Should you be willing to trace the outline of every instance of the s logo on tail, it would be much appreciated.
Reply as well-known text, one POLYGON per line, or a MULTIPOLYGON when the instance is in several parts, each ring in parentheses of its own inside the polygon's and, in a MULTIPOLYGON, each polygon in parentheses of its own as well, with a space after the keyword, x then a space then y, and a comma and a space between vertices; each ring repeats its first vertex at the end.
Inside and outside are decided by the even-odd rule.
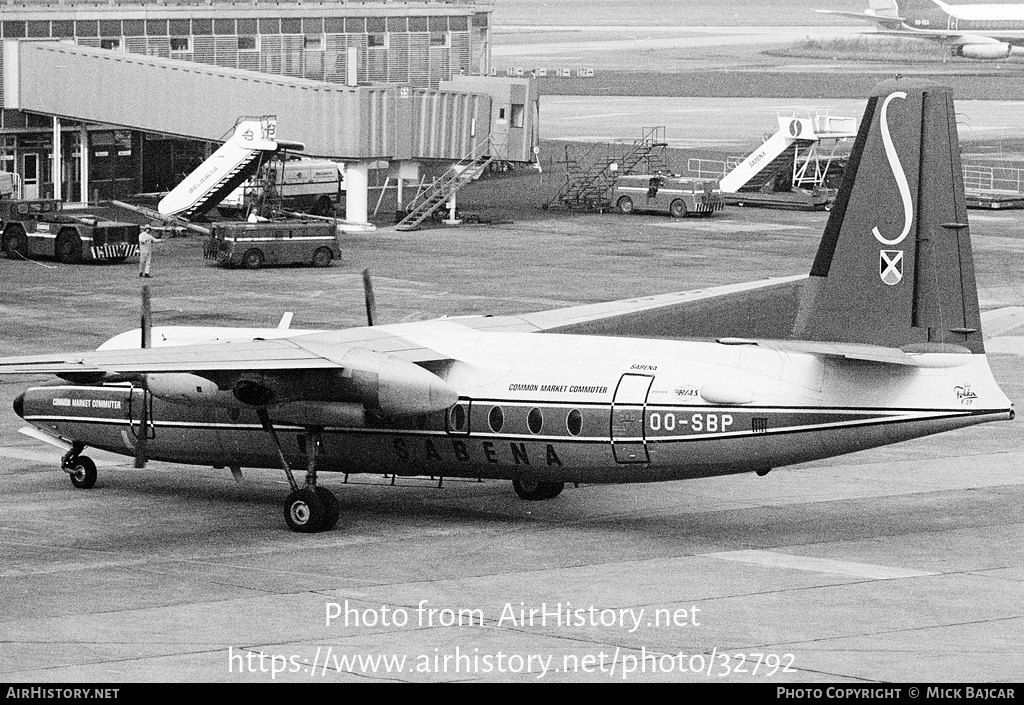
POLYGON ((892 239, 886 239, 880 232, 876 226, 871 231, 880 244, 890 246, 896 245, 903 241, 910 232, 913 216, 913 205, 909 185, 897 152, 889 131, 887 111, 890 102, 895 98, 907 99, 907 92, 897 91, 887 96, 882 106, 880 120, 881 135, 885 151, 903 203, 904 213, 904 225, 901 234, 892 239))

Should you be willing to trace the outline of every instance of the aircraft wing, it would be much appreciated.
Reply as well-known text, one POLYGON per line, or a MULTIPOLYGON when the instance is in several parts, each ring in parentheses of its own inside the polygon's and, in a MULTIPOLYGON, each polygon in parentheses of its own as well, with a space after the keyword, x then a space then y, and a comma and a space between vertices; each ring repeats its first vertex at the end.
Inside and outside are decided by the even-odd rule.
POLYGON ((356 349, 370 351, 412 363, 442 360, 448 358, 433 350, 383 330, 371 328, 356 328, 276 339, 241 341, 227 341, 218 343, 142 349, 117 349, 0 359, 0 374, 15 373, 41 373, 64 374, 105 372, 119 374, 260 370, 265 371, 286 370, 337 369, 351 365, 350 353, 356 349))
POLYGON ((505 332, 537 332, 663 338, 713 338, 732 335, 764 337, 786 337, 791 329, 800 290, 808 275, 797 275, 674 293, 591 304, 512 316, 487 317, 459 320, 461 324, 476 329, 505 332))

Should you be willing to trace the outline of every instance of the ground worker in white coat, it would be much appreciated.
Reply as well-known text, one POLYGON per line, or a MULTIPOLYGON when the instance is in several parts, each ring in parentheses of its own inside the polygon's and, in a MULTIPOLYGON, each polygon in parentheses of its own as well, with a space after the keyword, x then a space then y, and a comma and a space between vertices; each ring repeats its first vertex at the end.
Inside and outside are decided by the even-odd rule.
POLYGON ((139 277, 149 278, 152 259, 153 244, 162 240, 154 236, 151 231, 151 226, 148 224, 141 226, 139 238, 139 277))

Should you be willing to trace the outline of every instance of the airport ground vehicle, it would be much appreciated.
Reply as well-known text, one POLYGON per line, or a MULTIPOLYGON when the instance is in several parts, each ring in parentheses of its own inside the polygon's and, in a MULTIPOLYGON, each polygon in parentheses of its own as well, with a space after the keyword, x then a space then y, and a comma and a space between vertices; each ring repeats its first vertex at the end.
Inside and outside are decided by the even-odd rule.
POLYGON ((304 211, 323 216, 344 205, 345 186, 338 163, 327 160, 298 159, 288 161, 272 160, 258 174, 230 193, 218 206, 218 213, 226 216, 241 213, 266 201, 290 210, 304 211))
POLYGON ((0 200, 0 246, 9 259, 37 256, 52 256, 65 263, 75 263, 99 260, 118 262, 139 254, 138 242, 139 226, 132 223, 112 221, 85 213, 73 215, 63 211, 61 201, 53 199, 0 200))
POLYGON ((679 177, 677 176, 657 174, 653 175, 625 175, 618 178, 613 188, 611 201, 620 212, 628 214, 637 211, 659 212, 668 213, 674 217, 683 217, 692 213, 702 213, 709 214, 724 208, 725 203, 717 180, 679 177))
POLYGON ((227 267, 241 266, 250 269, 257 269, 265 265, 308 264, 319 267, 328 267, 333 260, 341 258, 341 250, 335 224, 330 221, 289 221, 250 223, 246 222, 217 223, 213 225, 210 237, 204 246, 204 258, 215 260, 227 267))

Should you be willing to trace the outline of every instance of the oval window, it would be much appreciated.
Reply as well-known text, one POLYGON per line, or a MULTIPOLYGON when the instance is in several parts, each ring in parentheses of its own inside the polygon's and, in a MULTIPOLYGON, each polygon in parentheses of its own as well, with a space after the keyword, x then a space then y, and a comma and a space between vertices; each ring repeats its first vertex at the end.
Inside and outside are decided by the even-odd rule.
POLYGON ((575 408, 568 413, 566 421, 567 429, 572 436, 579 436, 582 429, 582 415, 580 411, 575 408))
POLYGON ((459 431, 464 430, 466 422, 466 410, 460 403, 450 408, 449 415, 449 422, 451 430, 459 431))
POLYGON ((502 408, 498 406, 491 407, 488 417, 488 422, 491 430, 496 433, 500 432, 504 423, 504 414, 502 408))
POLYGON ((539 434, 543 425, 543 415, 540 409, 534 408, 529 412, 528 419, 528 426, 531 433, 535 434, 539 434))

